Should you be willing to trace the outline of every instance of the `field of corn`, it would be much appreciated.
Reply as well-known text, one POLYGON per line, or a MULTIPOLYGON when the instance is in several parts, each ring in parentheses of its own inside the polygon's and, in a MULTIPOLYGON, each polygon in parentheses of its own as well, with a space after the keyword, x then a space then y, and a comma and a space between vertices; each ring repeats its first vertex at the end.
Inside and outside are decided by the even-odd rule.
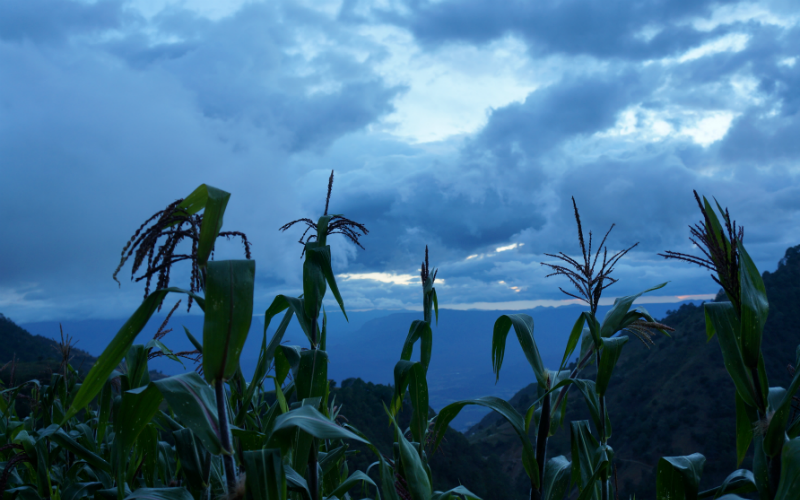
MULTIPOLYGON (((435 492, 428 459, 440 444, 448 425, 466 405, 480 405, 500 414, 516 432, 522 446, 521 464, 530 480, 530 500, 609 500, 618 498, 613 479, 612 409, 606 405, 606 394, 622 349, 641 348, 627 343, 631 334, 645 343, 672 330, 632 303, 641 295, 663 287, 665 282, 641 293, 619 298, 601 321, 596 315, 602 292, 615 282, 613 267, 632 247, 609 255, 604 238, 597 244, 585 236, 574 204, 581 256, 552 253, 551 274, 567 278, 574 287, 563 292, 588 304, 572 326, 560 366, 545 368, 536 344, 532 317, 524 314, 501 315, 493 325, 491 354, 494 372, 499 378, 509 333, 513 331, 531 367, 539 394, 524 414, 499 397, 485 397, 451 403, 434 416, 429 411, 427 371, 433 350, 432 323, 438 321, 437 270, 430 266, 427 247, 421 268, 423 316, 412 323, 394 370, 394 397, 384 410, 395 439, 392 455, 382 454, 360 430, 340 419, 327 374, 327 327, 323 300, 328 289, 346 317, 345 305, 335 279, 328 237, 339 233, 358 246, 368 228, 341 215, 327 213, 333 181, 331 173, 323 216, 292 221, 280 230, 302 226, 303 292, 300 297, 277 295, 267 309, 258 363, 250 381, 240 372, 239 359, 254 314, 255 265, 246 235, 221 228, 230 193, 205 185, 145 220, 125 247, 114 278, 130 260, 133 275, 146 283, 144 301, 125 323, 84 378, 70 364, 70 341, 63 341, 63 363, 47 385, 32 381, 3 389, 0 399, 0 488, 4 499, 41 500, 118 499, 200 500, 204 499, 307 500, 363 498, 434 500, 479 498, 463 486, 435 492), (168 294, 183 294, 204 313, 203 333, 184 331, 197 350, 173 353, 158 337, 137 344, 137 337, 168 294), (147 361, 159 356, 197 361, 198 370, 156 380, 151 379, 147 361), (213 260, 214 243, 221 237, 242 239, 245 260, 213 260), (368 470, 351 470, 348 461, 352 442, 361 442, 375 454, 368 470), (591 420, 564 422, 567 394, 572 389, 585 404, 591 420), (169 286, 171 266, 185 260, 192 270, 189 290, 169 286), (560 430, 571 437, 571 456, 548 456, 548 439, 560 430), (295 319, 307 338, 307 346, 284 345, 282 336, 295 319), (410 426, 402 429, 397 418, 406 401, 411 403, 410 426), (585 367, 596 365, 595 379, 580 378, 585 367), (176 253, 183 239, 192 245, 189 254, 176 253), (19 411, 19 398, 24 392, 28 411, 19 411), (268 327, 277 324, 274 335, 268 336, 268 327)), ((725 499, 800 500, 800 418, 792 413, 793 396, 800 388, 800 370, 787 388, 769 386, 760 343, 769 308, 763 280, 742 243, 742 232, 724 208, 696 195, 702 219, 690 232, 700 256, 665 251, 664 256, 708 268, 729 299, 704 304, 707 338, 717 335, 726 370, 735 385, 736 448, 739 464, 752 448, 753 470, 735 469, 719 487, 698 491, 705 459, 701 454, 660 458, 657 471, 656 500, 725 499)))

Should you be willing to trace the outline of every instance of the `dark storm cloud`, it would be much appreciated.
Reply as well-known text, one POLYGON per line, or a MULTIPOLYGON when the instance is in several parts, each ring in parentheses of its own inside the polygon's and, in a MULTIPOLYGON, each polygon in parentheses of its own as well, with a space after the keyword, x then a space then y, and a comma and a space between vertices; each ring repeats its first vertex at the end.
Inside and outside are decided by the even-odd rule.
MULTIPOLYGON (((250 234, 264 284, 285 283, 295 255, 284 251, 294 241, 275 238, 278 227, 298 211, 304 188, 293 183, 309 167, 287 170, 287 159, 308 150, 315 157, 338 138, 361 129, 392 110, 391 101, 400 89, 386 84, 372 69, 372 59, 363 60, 348 43, 379 58, 380 54, 341 27, 292 5, 251 5, 215 22, 181 9, 171 9, 148 21, 120 2, 57 2, 49 12, 45 2, 32 2, 44 10, 35 17, 19 2, 4 2, 0 7, 0 87, 0 168, 6 190, 0 202, 4 240, 0 262, 0 301, 28 315, 35 309, 51 315, 106 315, 141 298, 142 285, 125 283, 120 291, 110 277, 118 262, 120 249, 146 217, 205 182, 233 192, 225 227, 250 234), (309 44, 309 34, 326 39, 326 43, 309 44)), ((220 250, 217 255, 241 258, 241 249, 220 250)), ((175 283, 185 285, 178 270, 175 283)))
MULTIPOLYGON (((409 2, 400 14, 346 2, 336 19, 291 2, 249 2, 227 17, 213 20, 173 6, 148 19, 120 2, 0 3, 0 159, 4 185, 13 186, 0 200, 1 230, 15 244, 0 248, 0 301, 28 314, 119 315, 141 299, 142 286, 124 283, 121 292, 110 278, 123 243, 146 217, 205 181, 233 193, 225 226, 250 234, 258 269, 259 303, 268 303, 275 293, 301 293, 300 231, 277 232, 287 220, 321 215, 329 171, 337 170, 330 210, 368 225, 363 252, 341 238, 331 240, 335 272, 417 274, 425 245, 430 245, 432 263, 440 268, 442 304, 561 298, 558 280, 545 278, 544 253, 578 253, 571 197, 575 196, 585 227, 597 241, 616 223, 607 243, 612 251, 641 242, 620 266, 613 294, 632 293, 670 278, 672 294, 716 292, 705 272, 658 258, 664 250, 691 251, 687 225, 700 220, 691 190, 717 197, 747 229, 746 240, 761 269, 771 269, 800 228, 796 169, 800 75, 797 29, 753 21, 725 21, 704 31, 691 24, 692 17, 709 17, 717 7, 704 2, 409 2), (361 31, 399 29, 425 58, 447 57, 448 43, 483 45, 510 35, 527 45, 526 64, 547 74, 525 98, 488 110, 484 127, 434 144, 417 144, 394 136, 384 119, 392 113, 405 88, 401 78, 388 83, 380 65, 391 59, 385 48, 361 31), (744 36, 740 45, 685 58, 704 43, 744 36), (720 121, 711 140, 694 129, 708 115, 720 121)), ((419 286, 343 278, 341 288, 349 308, 404 307, 418 304, 419 286)), ((234 243, 219 245, 218 257, 241 257, 241 249, 234 243)), ((785 5, 784 18, 797 14, 797 6, 785 5)), ((180 270, 175 283, 183 286, 187 274, 180 270)))
POLYGON ((155 19, 161 38, 177 37, 181 42, 148 43, 138 31, 122 40, 109 43, 108 49, 137 69, 169 72, 194 94, 204 115, 216 120, 244 121, 257 128, 287 151, 297 152, 309 149, 322 150, 343 135, 360 129, 393 110, 391 102, 402 88, 387 86, 371 69, 372 59, 358 62, 344 45, 355 42, 351 34, 315 13, 288 4, 253 3, 245 5, 231 17, 211 23, 186 10, 169 10, 155 19), (303 45, 320 39, 333 46, 313 50, 314 54, 303 54, 303 45))
POLYGON ((68 37, 76 34, 89 35, 120 27, 126 16, 121 2, 110 0, 102 0, 92 3, 63 0, 28 0, 24 1, 7 1, 0 3, 0 40, 20 42, 25 41, 49 44, 64 42, 68 37))
MULTIPOLYGON (((354 270, 383 270, 387 268, 404 272, 417 272, 407 266, 418 267, 426 245, 437 248, 437 259, 463 258, 465 252, 481 247, 507 244, 510 237, 526 228, 543 224, 544 220, 539 214, 527 212, 528 201, 505 196, 502 179, 496 179, 481 170, 443 165, 413 174, 401 174, 401 163, 394 166, 397 170, 388 183, 384 176, 367 183, 363 178, 343 174, 335 185, 331 208, 365 224, 371 232, 363 241, 368 251, 357 253, 357 260, 353 262, 354 270), (475 174, 477 182, 459 186, 456 181, 475 174)), ((414 162, 424 163, 427 159, 423 156, 414 162)))
POLYGON ((500 157, 512 159, 514 155, 513 150, 519 149, 531 156, 543 155, 566 140, 594 133, 611 127, 615 123, 618 112, 642 97, 639 88, 639 75, 631 71, 624 71, 610 75, 583 75, 574 77, 568 76, 556 84, 528 95, 523 103, 515 103, 496 110, 492 113, 488 123, 476 138, 477 147, 491 152, 500 157))
POLYGON ((752 76, 756 79, 758 92, 761 102, 753 103, 735 122, 722 143, 721 157, 730 163, 768 164, 772 162, 782 163, 796 161, 800 156, 800 104, 800 63, 797 59, 797 47, 800 42, 800 31, 796 28, 785 34, 775 34, 771 37, 759 37, 756 45, 741 56, 746 59, 741 62, 752 66, 752 76))
POLYGON ((705 16, 711 12, 711 7, 720 2, 700 1, 683 1, 631 2, 623 0, 604 2, 584 0, 566 0, 551 2, 534 2, 519 0, 498 3, 487 0, 449 0, 438 2, 419 0, 407 0, 402 11, 378 12, 378 17, 409 29, 423 43, 434 45, 451 42, 486 43, 509 34, 520 36, 529 42, 531 51, 538 54, 586 54, 604 58, 650 59, 676 54, 720 34, 701 32, 677 23, 694 16, 705 16), (648 36, 647 28, 654 30, 648 36))

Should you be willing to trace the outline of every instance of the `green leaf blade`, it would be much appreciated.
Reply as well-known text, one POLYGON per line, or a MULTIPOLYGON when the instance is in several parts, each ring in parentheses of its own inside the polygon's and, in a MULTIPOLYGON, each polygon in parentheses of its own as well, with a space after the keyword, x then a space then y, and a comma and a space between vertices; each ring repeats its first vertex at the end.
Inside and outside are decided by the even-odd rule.
POLYGON ((206 380, 211 384, 231 378, 238 367, 239 358, 249 331, 252 319, 255 269, 255 262, 250 260, 209 261, 206 278, 206 308, 203 335, 203 369, 206 380))

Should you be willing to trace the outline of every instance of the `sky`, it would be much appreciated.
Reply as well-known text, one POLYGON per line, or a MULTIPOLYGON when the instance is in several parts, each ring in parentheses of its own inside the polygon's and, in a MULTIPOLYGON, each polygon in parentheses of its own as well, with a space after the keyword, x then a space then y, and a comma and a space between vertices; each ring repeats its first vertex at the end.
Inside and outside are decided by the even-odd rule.
MULTIPOLYGON (((435 1, 3 0, 0 11, 0 312, 19 322, 129 316, 143 297, 143 284, 129 281, 130 265, 123 267, 121 287, 111 279, 124 245, 143 220, 204 183, 232 192, 224 229, 244 231, 252 242, 257 271, 256 311, 264 310, 276 294, 301 294, 300 229, 277 231, 286 222, 323 213, 328 175, 336 170, 330 210, 367 225, 363 251, 341 238, 331 238, 333 264, 348 310, 418 309, 422 305, 418 272, 428 244, 432 266, 440 268, 437 289, 441 308, 515 309, 564 303, 566 279, 547 276, 548 253, 579 254, 571 197, 576 199, 585 232, 593 231, 595 244, 616 223, 606 242, 610 253, 639 243, 615 268, 617 283, 605 292, 606 302, 669 280, 652 301, 710 297, 718 289, 705 270, 657 256, 666 250, 693 253, 687 227, 701 219, 691 191, 717 199, 745 229, 745 244, 761 270, 774 270, 787 247, 800 244, 800 5, 796 1, 720 2, 673 0, 435 1)), ((243 258, 240 243, 219 242, 215 258, 243 258)), ((175 270, 173 285, 188 287, 188 269, 175 270)))

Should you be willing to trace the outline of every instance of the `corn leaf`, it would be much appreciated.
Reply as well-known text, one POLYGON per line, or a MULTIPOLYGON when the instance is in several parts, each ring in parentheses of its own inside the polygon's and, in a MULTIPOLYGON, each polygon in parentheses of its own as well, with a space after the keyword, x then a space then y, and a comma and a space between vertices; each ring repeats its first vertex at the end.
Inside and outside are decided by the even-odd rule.
POLYGON ((287 481, 281 454, 279 449, 262 449, 255 451, 246 451, 242 454, 246 472, 246 498, 253 500, 285 500, 287 496, 287 481))
POLYGON ((435 451, 444 437, 448 425, 460 412, 466 405, 476 405, 488 408, 498 413, 508 421, 517 434, 523 447, 522 459, 525 470, 538 489, 539 486, 538 466, 533 448, 527 433, 524 417, 512 406, 502 399, 490 396, 479 398, 459 401, 446 406, 439 413, 436 419, 434 430, 435 439, 433 449, 435 451))
POLYGON ((741 267, 739 274, 741 293, 741 343, 743 359, 747 367, 757 367, 760 352, 763 330, 768 314, 769 308, 765 286, 756 266, 746 251, 742 242, 738 242, 738 247, 741 267))
POLYGON ((754 476, 751 471, 743 469, 739 469, 728 475, 721 485, 712 489, 704 491, 698 494, 698 498, 711 498, 718 499, 718 498, 739 493, 743 494, 747 494, 758 491, 755 482, 754 476))
POLYGON ((542 488, 542 500, 562 500, 570 483, 570 473, 572 466, 571 462, 563 456, 558 456, 549 460, 545 466, 544 481, 542 488))
POLYGON ((127 496, 124 500, 134 500, 138 499, 143 500, 194 500, 190 493, 185 488, 175 487, 170 488, 139 488, 127 496))
POLYGON ((189 372, 152 382, 167 402, 172 410, 185 426, 189 428, 200 441, 207 450, 216 455, 223 453, 219 437, 220 432, 218 417, 216 409, 216 398, 213 390, 196 372, 189 372))
POLYGON ((401 360, 409 361, 413 353, 413 348, 416 341, 421 339, 421 349, 420 360, 427 372, 431 358, 432 342, 432 331, 429 323, 421 320, 415 320, 412 323, 402 349, 401 356, 401 360))
POLYGON ((534 340, 533 333, 534 325, 533 318, 525 314, 513 314, 500 316, 495 322, 492 341, 492 352, 493 370, 496 375, 496 380, 499 380, 500 371, 503 361, 507 336, 513 324, 514 329, 524 353, 535 374, 538 383, 542 387, 546 386, 547 374, 538 349, 534 340))
POLYGON ((301 351, 296 379, 296 387, 299 400, 310 398, 323 398, 328 388, 328 379, 327 375, 328 363, 328 356, 325 351, 315 349, 313 350, 301 351))
POLYGON ((140 333, 165 297, 169 292, 190 293, 178 288, 159 289, 150 294, 120 329, 104 350, 86 377, 60 424, 63 425, 91 402, 102 389, 108 378, 127 354, 136 337, 140 333))
POLYGON ((600 336, 604 338, 610 337, 624 327, 623 320, 635 300, 639 297, 644 294, 664 287, 669 282, 665 282, 660 284, 639 293, 632 295, 617 298, 614 303, 613 307, 609 310, 604 319, 600 328, 600 336))
POLYGON ((197 213, 200 209, 205 209, 203 216, 197 249, 197 264, 202 267, 206 266, 223 223, 224 213, 231 195, 225 191, 203 184, 194 191, 182 201, 178 208, 182 208, 189 214, 197 213))
POLYGON ((395 393, 391 410, 393 416, 400 411, 407 387, 408 388, 412 404, 411 431, 414 440, 421 443, 425 441, 424 437, 428 426, 429 399, 428 394, 428 386, 425 374, 425 368, 421 363, 401 360, 396 365, 394 371, 395 393))
POLYGON ((740 347, 740 323, 735 310, 730 302, 716 302, 704 304, 706 331, 709 339, 716 334, 722 351, 725 367, 734 383, 737 391, 742 399, 746 404, 755 408, 757 407, 753 382, 742 358, 740 347))
POLYGON ((209 261, 206 276, 206 306, 203 335, 203 370, 206 380, 211 384, 231 378, 238 368, 239 358, 250 328, 252 319, 255 267, 254 260, 209 261))
POLYGON ((600 359, 598 369, 596 384, 596 390, 600 398, 604 396, 609 384, 611 376, 621 353, 623 345, 628 341, 628 336, 618 336, 620 337, 606 338, 602 338, 602 348, 600 352, 600 359))
POLYGON ((657 475, 656 496, 657 500, 696 500, 698 496, 698 487, 706 457, 698 453, 686 456, 672 457, 662 457, 659 461, 657 469, 657 475))

